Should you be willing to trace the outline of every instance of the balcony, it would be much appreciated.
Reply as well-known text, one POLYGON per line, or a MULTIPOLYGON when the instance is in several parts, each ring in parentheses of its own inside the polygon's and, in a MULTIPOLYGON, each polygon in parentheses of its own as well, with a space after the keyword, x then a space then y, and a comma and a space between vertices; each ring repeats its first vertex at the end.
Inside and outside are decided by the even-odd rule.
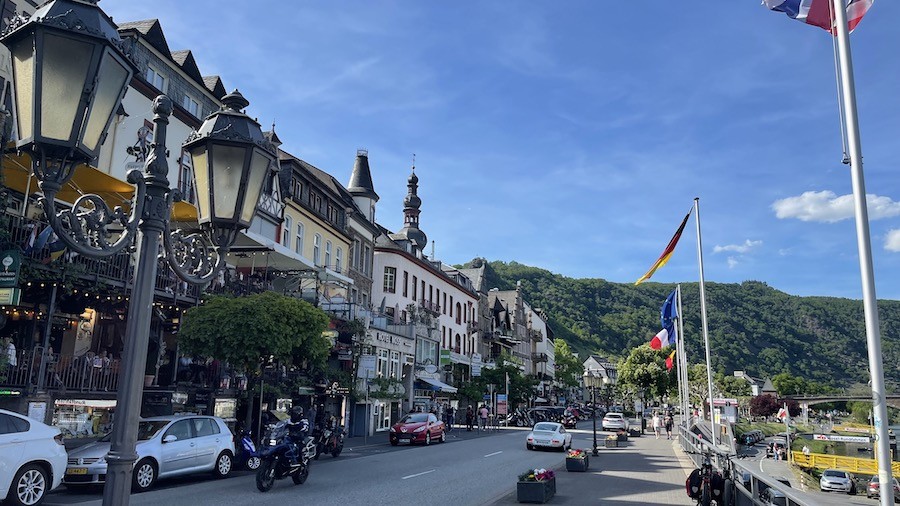
MULTIPOLYGON (((50 390, 57 390, 65 392, 115 392, 118 387, 120 364, 118 359, 102 361, 92 353, 88 353, 79 357, 54 353, 47 353, 43 384, 50 390)), ((41 347, 31 350, 24 350, 18 353, 16 366, 10 368, 4 381, 0 382, 0 386, 5 387, 26 388, 37 387, 40 383, 41 347)))
POLYGON ((543 340, 543 334, 540 330, 530 329, 529 328, 528 333, 530 339, 536 342, 539 342, 543 340))
POLYGON ((469 333, 473 333, 478 331, 479 330, 478 323, 476 322, 468 322, 467 327, 466 326, 468 334, 469 333))
POLYGON ((419 307, 430 313, 434 316, 439 316, 441 311, 440 305, 423 299, 419 301, 419 307))
POLYGON ((546 353, 533 353, 532 356, 532 361, 537 363, 538 362, 547 362, 549 357, 546 353))

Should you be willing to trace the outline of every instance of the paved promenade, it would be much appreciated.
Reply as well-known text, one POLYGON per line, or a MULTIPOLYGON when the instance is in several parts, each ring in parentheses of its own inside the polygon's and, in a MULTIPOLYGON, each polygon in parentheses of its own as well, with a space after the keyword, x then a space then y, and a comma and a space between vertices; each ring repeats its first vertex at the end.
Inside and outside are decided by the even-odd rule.
MULTIPOLYGON (((596 504, 629 506, 642 505, 690 505, 695 504, 685 495, 684 482, 693 465, 674 440, 667 440, 663 437, 657 440, 654 435, 646 435, 631 439, 617 448, 601 448, 598 457, 590 457, 590 470, 586 473, 568 472, 563 468, 556 470, 557 492, 548 504, 564 504, 579 505, 596 504)), ((497 505, 517 504, 516 495, 512 493, 493 503, 497 505)))

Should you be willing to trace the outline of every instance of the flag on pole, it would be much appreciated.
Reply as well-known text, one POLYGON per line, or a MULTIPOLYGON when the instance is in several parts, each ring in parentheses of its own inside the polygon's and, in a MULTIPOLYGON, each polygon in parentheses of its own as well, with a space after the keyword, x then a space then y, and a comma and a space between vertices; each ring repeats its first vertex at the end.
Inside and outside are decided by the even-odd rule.
POLYGON ((45 259, 44 263, 48 263, 56 260, 62 256, 66 251, 67 248, 65 243, 54 233, 53 233, 48 243, 49 255, 49 260, 45 259))
POLYGON ((674 319, 678 317, 676 302, 677 290, 673 290, 666 299, 661 309, 661 327, 667 328, 674 325, 674 319))
POLYGON ((644 275, 635 282, 635 285, 638 285, 651 277, 657 269, 665 265, 668 261, 674 251, 677 244, 686 225, 688 218, 690 217, 691 211, 689 211, 683 220, 681 224, 663 252, 657 260, 644 275))
POLYGON ((666 364, 667 371, 669 371, 673 368, 674 364, 674 359, 676 354, 676 350, 673 350, 670 355, 666 358, 665 364, 666 364))
POLYGON ((34 248, 35 241, 38 234, 37 227, 36 223, 30 223, 25 226, 31 229, 27 236, 25 243, 23 246, 23 251, 25 255, 30 255, 34 248))
POLYGON ((674 343, 674 329, 671 327, 667 328, 664 328, 655 335, 651 340, 649 344, 652 349, 657 350, 661 349, 670 345, 674 343))
MULTIPOLYGON (((833 0, 763 0, 764 5, 771 10, 785 13, 792 18, 810 25, 817 26, 833 33, 834 19, 831 6, 833 0)), ((872 5, 875 0, 843 0, 846 6, 848 25, 848 29, 852 32, 872 5)))
POLYGON ((781 419, 785 419, 788 415, 786 404, 784 406, 780 408, 776 416, 777 418, 781 419))

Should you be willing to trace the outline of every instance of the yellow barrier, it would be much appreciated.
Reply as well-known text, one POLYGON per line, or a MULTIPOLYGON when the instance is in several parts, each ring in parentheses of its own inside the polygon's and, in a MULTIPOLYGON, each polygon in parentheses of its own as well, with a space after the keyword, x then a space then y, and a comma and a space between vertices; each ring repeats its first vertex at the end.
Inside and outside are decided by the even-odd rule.
MULTIPOLYGON (((878 473, 877 460, 812 453, 806 456, 802 451, 792 451, 791 456, 794 464, 800 467, 808 468, 829 469, 835 469, 847 471, 856 474, 876 475, 878 473)), ((892 468, 894 476, 900 475, 900 462, 892 462, 892 468)))

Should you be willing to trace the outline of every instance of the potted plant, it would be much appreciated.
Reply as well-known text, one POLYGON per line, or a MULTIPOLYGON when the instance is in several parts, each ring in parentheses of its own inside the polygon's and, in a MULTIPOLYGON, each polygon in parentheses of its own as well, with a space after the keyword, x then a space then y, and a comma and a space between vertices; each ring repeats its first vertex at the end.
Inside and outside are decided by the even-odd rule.
POLYGON ((570 449, 567 454, 566 461, 566 471, 587 472, 589 465, 588 453, 582 449, 570 449))
POLYGON ((608 437, 607 435, 605 442, 605 446, 608 448, 614 448, 618 446, 618 439, 616 435, 609 435, 608 437))
POLYGON ((518 476, 517 491, 517 501, 521 503, 546 503, 556 492, 555 474, 552 470, 542 469, 531 469, 518 476))

